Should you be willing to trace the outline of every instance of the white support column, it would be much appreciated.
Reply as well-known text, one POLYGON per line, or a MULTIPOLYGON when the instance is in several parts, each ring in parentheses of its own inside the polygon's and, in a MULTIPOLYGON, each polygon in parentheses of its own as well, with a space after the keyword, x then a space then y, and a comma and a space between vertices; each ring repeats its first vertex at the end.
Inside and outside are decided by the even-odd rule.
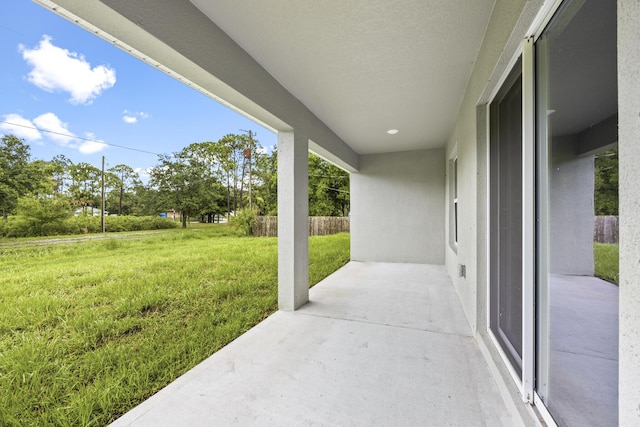
POLYGON ((620 280, 619 301, 619 426, 640 426, 640 308, 640 238, 640 189, 639 183, 640 145, 640 76, 638 65, 640 61, 640 51, 637 46, 640 35, 640 2, 629 0, 619 0, 617 4, 618 21, 618 83, 619 129, 619 206, 620 228, 619 267, 620 280))
POLYGON ((280 310, 289 311, 295 310, 308 302, 309 289, 308 282, 308 175, 308 139, 295 132, 278 132, 278 304, 280 310))

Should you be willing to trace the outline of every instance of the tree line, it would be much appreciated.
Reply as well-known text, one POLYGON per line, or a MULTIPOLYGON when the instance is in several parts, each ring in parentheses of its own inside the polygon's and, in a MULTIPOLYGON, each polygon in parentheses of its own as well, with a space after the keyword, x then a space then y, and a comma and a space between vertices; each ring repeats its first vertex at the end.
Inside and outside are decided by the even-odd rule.
POLYGON ((596 215, 618 215, 618 147, 601 152, 595 155, 594 163, 595 167, 595 181, 594 185, 595 189, 594 206, 596 215))
MULTIPOLYGON (((267 154, 250 132, 246 134, 228 134, 219 140, 193 143, 176 152, 159 155, 155 166, 150 169, 148 183, 144 184, 138 173, 129 165, 119 164, 104 170, 84 162, 75 163, 63 155, 59 155, 48 161, 32 159, 29 145, 14 135, 2 135, 0 147, 0 210, 6 222, 8 216, 31 209, 51 215, 93 215, 94 211, 101 209, 103 182, 105 190, 105 211, 122 216, 155 216, 172 210, 180 213, 185 228, 189 220, 215 215, 231 215, 250 206, 258 215, 277 215, 277 150, 267 154)), ((314 216, 346 216, 349 211, 349 177, 348 173, 310 153, 309 158, 309 213, 314 216)))

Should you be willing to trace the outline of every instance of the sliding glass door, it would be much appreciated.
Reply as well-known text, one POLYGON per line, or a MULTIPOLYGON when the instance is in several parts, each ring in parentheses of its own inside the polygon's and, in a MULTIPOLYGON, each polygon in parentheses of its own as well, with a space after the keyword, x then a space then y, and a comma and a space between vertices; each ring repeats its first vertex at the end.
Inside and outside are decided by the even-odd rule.
POLYGON ((523 201, 522 188, 522 78, 520 60, 506 80, 491 105, 490 112, 490 176, 489 180, 490 190, 490 314, 489 319, 490 329, 518 376, 522 376, 522 318, 522 205, 523 201))
POLYGON ((604 171, 610 182, 617 182, 610 169, 617 168, 617 82, 616 31, 617 9, 615 0, 564 0, 536 36, 524 42, 521 55, 490 104, 489 175, 489 329, 522 392, 523 400, 537 403, 559 426, 615 426, 618 420, 618 285, 599 279, 595 270, 598 254, 594 249, 594 214, 617 215, 616 189, 602 187, 604 171), (607 203, 601 202, 605 190, 607 203))
POLYGON ((595 203, 599 195, 594 159, 617 147, 616 0, 565 0, 535 43, 536 71, 537 149, 537 313, 537 354, 536 391, 559 426, 617 426, 618 287, 594 276, 594 227, 595 203))

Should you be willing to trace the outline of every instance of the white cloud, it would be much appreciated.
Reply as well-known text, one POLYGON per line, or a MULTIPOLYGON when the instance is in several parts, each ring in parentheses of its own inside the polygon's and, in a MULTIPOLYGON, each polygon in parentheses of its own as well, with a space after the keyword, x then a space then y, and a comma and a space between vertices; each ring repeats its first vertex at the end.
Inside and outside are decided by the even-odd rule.
POLYGON ((72 148, 78 149, 79 152, 83 154, 93 154, 103 150, 107 147, 102 140, 97 139, 94 133, 89 132, 84 134, 86 139, 81 140, 77 140, 73 145, 72 143, 72 148))
POLYGON ((149 114, 145 112, 132 112, 128 110, 124 110, 123 113, 124 114, 123 119, 126 123, 133 124, 137 122, 138 122, 138 118, 143 119, 149 118, 149 114))
POLYGON ((77 149, 83 154, 91 154, 99 152, 103 150, 106 146, 99 141, 83 141, 77 145, 77 149))
POLYGON ((138 173, 139 177, 142 179, 146 179, 150 177, 152 170, 153 172, 153 167, 144 168, 138 167, 139 168, 134 168, 134 172, 138 173))
POLYGON ((29 141, 44 141, 47 139, 54 142, 63 147, 76 150, 83 154, 92 154, 103 150, 107 146, 101 141, 96 139, 94 134, 90 133, 85 134, 85 138, 81 138, 72 133, 69 129, 69 125, 63 121, 53 113, 49 112, 40 115, 31 121, 17 114, 9 114, 4 116, 5 121, 10 123, 0 123, 0 132, 4 131, 29 141))
POLYGON ((0 132, 6 135, 11 134, 19 138, 21 138, 27 141, 38 141, 42 139, 42 134, 37 130, 32 122, 18 114, 8 114, 3 116, 6 123, 0 123, 0 132))
POLYGON ((47 136, 61 146, 67 146, 76 139, 76 136, 68 130, 68 123, 62 122, 54 113, 48 112, 36 117, 33 121, 37 127, 45 131, 47 136))
POLYGON ((48 92, 54 92, 58 91, 67 92, 71 95, 69 102, 76 104, 89 104, 105 90, 110 88, 116 83, 116 74, 114 69, 101 65, 92 68, 90 63, 86 61, 83 55, 52 45, 50 36, 44 35, 36 48, 29 49, 23 45, 19 45, 19 50, 22 54, 23 58, 32 68, 27 77, 29 82, 48 92))
POLYGON ((265 147, 261 147, 257 149, 258 153, 263 154, 268 154, 268 149, 265 147))

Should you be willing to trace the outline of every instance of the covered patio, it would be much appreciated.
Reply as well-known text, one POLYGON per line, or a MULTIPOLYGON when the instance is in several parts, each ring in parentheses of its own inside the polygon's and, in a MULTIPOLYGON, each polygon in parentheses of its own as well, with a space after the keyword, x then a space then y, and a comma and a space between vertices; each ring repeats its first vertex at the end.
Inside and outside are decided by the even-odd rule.
MULTIPOLYGON (((619 381, 607 383, 618 406, 619 425, 639 426, 640 366, 640 286, 639 188, 638 184, 640 88, 638 84, 640 5, 637 1, 506 0, 448 1, 265 2, 220 0, 34 0, 120 48, 278 134, 278 312, 117 421, 116 425, 195 425, 217 424, 300 425, 506 425, 555 423, 548 385, 553 380, 550 359, 583 349, 553 346, 550 325, 556 307, 550 307, 547 278, 559 256, 549 247, 549 236, 576 235, 562 222, 551 222, 550 211, 572 219, 579 203, 565 197, 567 212, 549 208, 554 182, 573 182, 578 174, 554 174, 549 158, 554 136, 590 140, 618 144, 620 155, 620 281, 619 314, 585 329, 593 337, 596 326, 616 325, 619 381), (309 150, 351 173, 351 263, 308 292, 308 156, 309 150), (555 67, 542 66, 559 58, 576 66, 579 56, 591 61, 553 81, 555 67), (595 98, 575 97, 570 106, 550 101, 567 100, 565 88, 573 87, 578 95, 601 95, 595 98), (602 106, 596 117, 576 110, 575 106, 602 106), (490 221, 501 208, 508 207, 502 222, 490 221), (578 73, 596 72, 591 79, 576 79, 578 73)), ((584 354, 615 372, 613 353, 595 354, 584 354)), ((580 321, 568 316, 565 332, 572 333, 580 321)), ((560 247, 569 258, 576 256, 575 243, 560 247)), ((616 422, 609 410, 602 416, 610 425, 616 422)), ((580 248, 590 251, 591 239, 580 248)), ((564 61, 556 69, 567 70, 564 61)))
POLYGON ((466 320, 460 303, 444 266, 413 264, 351 262, 310 290, 310 302, 295 312, 279 311, 209 358, 111 425, 117 426, 238 425, 415 425, 515 426, 522 422, 518 416, 512 417, 466 320))

